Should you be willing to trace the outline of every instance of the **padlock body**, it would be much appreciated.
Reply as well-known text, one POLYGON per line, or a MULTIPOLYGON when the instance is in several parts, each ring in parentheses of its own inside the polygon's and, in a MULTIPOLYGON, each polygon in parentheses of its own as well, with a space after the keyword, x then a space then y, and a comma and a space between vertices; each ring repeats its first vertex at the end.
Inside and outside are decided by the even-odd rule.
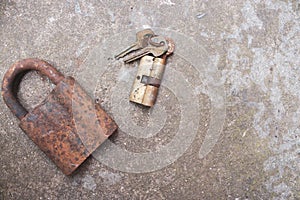
POLYGON ((156 58, 152 56, 144 56, 141 60, 139 64, 138 70, 132 88, 130 96, 130 101, 150 107, 153 106, 156 100, 161 82, 164 73, 165 67, 165 59, 160 58, 156 58))
POLYGON ((72 77, 67 77, 59 83, 56 86, 43 102, 27 114, 20 122, 20 126, 24 131, 55 164, 66 174, 70 174, 99 146, 117 129, 117 126, 113 120, 103 111, 99 105, 95 105, 93 101, 89 96, 72 77))

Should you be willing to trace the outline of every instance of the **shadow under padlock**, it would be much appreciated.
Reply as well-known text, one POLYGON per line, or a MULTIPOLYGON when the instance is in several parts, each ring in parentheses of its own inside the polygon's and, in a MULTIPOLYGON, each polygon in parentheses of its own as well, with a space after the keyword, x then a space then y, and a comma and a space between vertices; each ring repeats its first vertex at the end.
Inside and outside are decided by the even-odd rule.
POLYGON ((117 129, 117 125, 113 120, 99 105, 94 103, 92 99, 74 79, 73 77, 65 77, 47 62, 37 59, 26 59, 18 62, 11 66, 4 76, 2 86, 2 95, 6 104, 14 114, 20 121, 19 125, 22 129, 57 166, 61 169, 64 174, 69 175, 97 148, 117 129), (43 102, 29 112, 23 107, 17 99, 15 88, 19 85, 20 77, 30 70, 38 71, 49 78, 56 86, 43 102))

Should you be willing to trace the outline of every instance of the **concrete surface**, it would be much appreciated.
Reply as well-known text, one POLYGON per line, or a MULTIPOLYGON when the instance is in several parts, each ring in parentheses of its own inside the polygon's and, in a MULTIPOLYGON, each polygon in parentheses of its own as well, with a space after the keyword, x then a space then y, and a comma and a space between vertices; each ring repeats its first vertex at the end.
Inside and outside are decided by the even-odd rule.
MULTIPOLYGON (((296 0, 279 0, 195 1, 191 0, 115 1, 72 0, 58 1, 40 1, 0 0, 0 61, 1 65, 0 74, 1 80, 10 65, 23 58, 35 57, 47 60, 65 74, 75 76, 87 89, 92 91, 99 102, 120 124, 120 130, 109 140, 123 149, 137 153, 157 151, 170 142, 177 132, 186 138, 182 143, 189 145, 180 156, 166 166, 147 160, 137 165, 116 165, 118 156, 115 151, 111 152, 111 159, 101 161, 104 150, 99 150, 82 165, 75 174, 69 177, 62 174, 56 167, 18 127, 18 121, 10 112, 0 97, 1 114, 1 152, 0 199, 237 199, 300 199, 300 107, 300 25, 300 3, 296 0), (164 31, 176 39, 177 49, 175 53, 168 61, 164 85, 160 91, 158 101, 154 109, 150 110, 128 103, 126 99, 137 64, 126 65, 109 57, 100 57, 106 53, 111 56, 127 44, 134 39, 134 35, 122 34, 129 30, 133 33, 146 27, 153 27, 159 35, 164 31), (85 76, 89 70, 98 76, 99 80, 92 79, 89 81, 97 82, 96 89, 89 87, 88 80, 85 76), (90 68, 95 60, 101 72, 94 73, 97 68, 90 68), (126 100, 124 104, 114 103, 116 99, 121 101, 121 97, 126 100), (192 125, 184 122, 186 118, 197 123, 192 125), (147 169, 142 166, 157 166, 157 169, 147 169), (120 84, 122 80, 128 80, 128 84, 120 84), (184 78, 177 82, 176 76, 184 78), (130 116, 127 123, 124 118, 130 116), (185 130, 181 130, 181 121, 185 130), (183 83, 187 88, 181 89, 183 83), (124 106, 130 110, 122 110, 124 106), (126 134, 133 130, 132 134, 126 134)), ((26 75, 21 85, 19 97, 27 109, 31 109, 45 98, 54 86, 45 77, 41 78, 35 71, 26 75)), ((170 147, 169 158, 173 157, 178 149, 170 147)), ((160 161, 169 160, 165 157, 159 157, 160 161)))

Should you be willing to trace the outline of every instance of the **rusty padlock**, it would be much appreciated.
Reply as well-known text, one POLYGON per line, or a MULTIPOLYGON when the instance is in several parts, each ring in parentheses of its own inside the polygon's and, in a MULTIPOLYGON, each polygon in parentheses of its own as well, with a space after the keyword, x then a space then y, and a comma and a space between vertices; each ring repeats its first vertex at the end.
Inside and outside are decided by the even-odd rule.
POLYGON ((89 96, 72 77, 65 77, 47 62, 37 59, 25 59, 14 64, 5 74, 2 85, 2 94, 5 102, 12 112, 20 121, 20 127, 61 170, 64 174, 69 175, 98 147, 117 129, 117 125, 107 113, 97 104, 92 100, 89 96), (19 86, 20 79, 26 72, 31 70, 39 71, 43 75, 47 76, 56 86, 53 90, 42 103, 29 112, 20 104, 17 98, 15 89, 19 86))
POLYGON ((152 56, 143 56, 139 64, 138 70, 133 84, 132 89, 130 96, 130 101, 150 107, 153 106, 156 100, 158 92, 165 69, 166 63, 166 58, 156 58, 152 56))

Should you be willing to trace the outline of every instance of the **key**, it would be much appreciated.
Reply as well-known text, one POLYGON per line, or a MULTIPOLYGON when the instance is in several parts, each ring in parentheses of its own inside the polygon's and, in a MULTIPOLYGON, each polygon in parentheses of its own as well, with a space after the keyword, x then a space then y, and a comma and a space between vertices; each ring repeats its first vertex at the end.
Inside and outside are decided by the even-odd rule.
POLYGON ((153 31, 150 29, 147 29, 137 32, 136 37, 136 42, 134 43, 130 46, 114 57, 117 59, 119 59, 123 57, 129 53, 133 51, 141 49, 147 46, 150 38, 151 37, 155 35, 153 31))
POLYGON ((160 56, 167 52, 168 50, 168 44, 165 38, 161 36, 155 36, 151 37, 148 43, 148 46, 144 47, 125 57, 124 60, 125 63, 129 63, 146 55, 151 54, 156 57, 160 56))
POLYGON ((169 38, 166 38, 166 40, 168 44, 168 49, 166 53, 166 57, 167 56, 173 53, 175 49, 175 41, 174 43, 173 39, 169 38))

